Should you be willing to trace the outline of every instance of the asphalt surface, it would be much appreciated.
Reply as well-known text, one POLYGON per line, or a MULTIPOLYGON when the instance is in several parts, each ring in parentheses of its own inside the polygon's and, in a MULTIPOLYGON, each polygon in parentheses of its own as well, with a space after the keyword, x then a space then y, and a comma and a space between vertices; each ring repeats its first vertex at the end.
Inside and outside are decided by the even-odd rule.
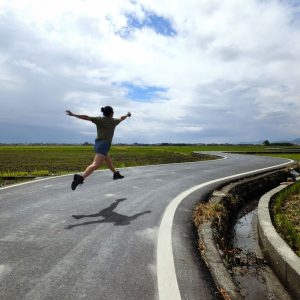
MULTIPOLYGON (((157 276, 157 243, 159 227, 166 208, 178 194, 197 185, 232 175, 278 165, 288 161, 283 159, 264 157, 226 154, 229 158, 212 161, 127 168, 120 170, 125 179, 114 181, 109 171, 94 172, 75 192, 70 189, 72 175, 47 179, 0 190, 0 299, 154 299, 163 298, 159 291, 157 276)), ((177 281, 182 299, 217 299, 216 289, 204 264, 198 256, 196 238, 191 221, 192 207, 200 200, 204 200, 213 189, 228 179, 205 186, 191 194, 177 207, 171 230, 174 259, 177 281)))

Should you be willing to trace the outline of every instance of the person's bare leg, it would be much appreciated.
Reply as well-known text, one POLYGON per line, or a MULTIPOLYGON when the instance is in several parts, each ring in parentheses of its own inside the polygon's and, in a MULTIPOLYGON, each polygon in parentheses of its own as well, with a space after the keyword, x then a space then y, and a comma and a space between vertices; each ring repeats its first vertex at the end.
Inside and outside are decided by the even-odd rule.
POLYGON ((112 160, 110 156, 108 154, 105 158, 106 163, 109 169, 114 173, 116 172, 116 170, 112 162, 112 160))
POLYGON ((114 174, 113 177, 114 180, 119 179, 121 179, 125 177, 119 173, 120 172, 116 170, 113 164, 110 156, 108 155, 107 154, 106 160, 105 160, 107 165, 109 168, 113 173, 114 174))
POLYGON ((105 159, 105 161, 110 170, 114 173, 113 177, 114 181, 116 179, 120 179, 124 178, 124 176, 120 174, 120 172, 116 170, 114 165, 113 164, 111 157, 108 154, 105 159))
POLYGON ((104 163, 107 157, 101 154, 96 154, 94 160, 92 164, 87 167, 83 175, 82 175, 84 179, 90 175, 104 163))

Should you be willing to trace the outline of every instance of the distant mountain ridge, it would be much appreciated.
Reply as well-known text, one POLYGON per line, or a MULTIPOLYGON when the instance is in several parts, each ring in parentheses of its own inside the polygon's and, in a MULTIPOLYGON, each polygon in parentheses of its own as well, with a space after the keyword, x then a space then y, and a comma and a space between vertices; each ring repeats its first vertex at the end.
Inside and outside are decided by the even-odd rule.
POLYGON ((294 145, 295 144, 300 145, 300 138, 298 138, 291 141, 294 145))
POLYGON ((270 143, 290 143, 300 145, 300 138, 296 138, 298 139, 291 140, 287 141, 289 140, 282 141, 278 141, 274 142, 273 141, 270 143))
MULTIPOLYGON (((300 138, 296 138, 298 139, 290 140, 278 140, 276 141, 270 140, 268 141, 272 144, 281 143, 289 143, 293 144, 300 145, 300 138)), ((259 140, 261 141, 249 142, 241 142, 238 144, 250 144, 259 145, 263 144, 265 140, 259 140)))

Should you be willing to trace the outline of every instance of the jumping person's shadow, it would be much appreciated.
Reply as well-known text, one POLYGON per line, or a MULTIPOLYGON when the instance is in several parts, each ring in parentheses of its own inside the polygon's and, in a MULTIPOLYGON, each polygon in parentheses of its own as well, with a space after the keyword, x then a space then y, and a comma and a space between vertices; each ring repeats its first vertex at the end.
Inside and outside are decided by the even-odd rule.
POLYGON ((78 219, 93 217, 103 217, 103 219, 95 221, 90 221, 82 223, 67 226, 66 229, 71 229, 78 226, 88 225, 92 224, 103 223, 114 223, 115 226, 120 226, 129 225, 131 221, 135 220, 137 218, 142 215, 147 214, 152 212, 150 211, 146 211, 129 216, 123 215, 116 212, 114 212, 119 203, 126 200, 126 198, 122 198, 117 200, 108 207, 95 214, 87 215, 72 215, 73 218, 78 219))

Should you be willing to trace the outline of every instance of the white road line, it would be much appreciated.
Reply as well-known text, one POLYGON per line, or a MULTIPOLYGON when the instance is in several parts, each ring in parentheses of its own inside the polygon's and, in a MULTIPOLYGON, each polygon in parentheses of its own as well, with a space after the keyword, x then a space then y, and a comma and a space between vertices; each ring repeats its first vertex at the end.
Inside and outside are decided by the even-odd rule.
POLYGON ((10 186, 2 187, 1 186, 0 191, 3 190, 8 189, 19 186, 26 185, 34 183, 43 181, 51 179, 56 178, 64 177, 72 175, 73 174, 64 174, 66 175, 61 175, 48 177, 39 179, 34 179, 34 180, 21 183, 9 185, 10 186))
POLYGON ((197 190, 209 185, 220 181, 234 179, 241 176, 250 175, 259 172, 266 171, 282 167, 295 161, 289 160, 288 162, 274 166, 255 170, 233 175, 209 181, 193 187, 185 191, 180 194, 170 202, 165 211, 159 228, 157 246, 157 272, 158 288, 159 300, 180 300, 181 298, 180 291, 178 285, 175 268, 172 246, 172 228, 174 216, 178 205, 190 194, 197 190))

